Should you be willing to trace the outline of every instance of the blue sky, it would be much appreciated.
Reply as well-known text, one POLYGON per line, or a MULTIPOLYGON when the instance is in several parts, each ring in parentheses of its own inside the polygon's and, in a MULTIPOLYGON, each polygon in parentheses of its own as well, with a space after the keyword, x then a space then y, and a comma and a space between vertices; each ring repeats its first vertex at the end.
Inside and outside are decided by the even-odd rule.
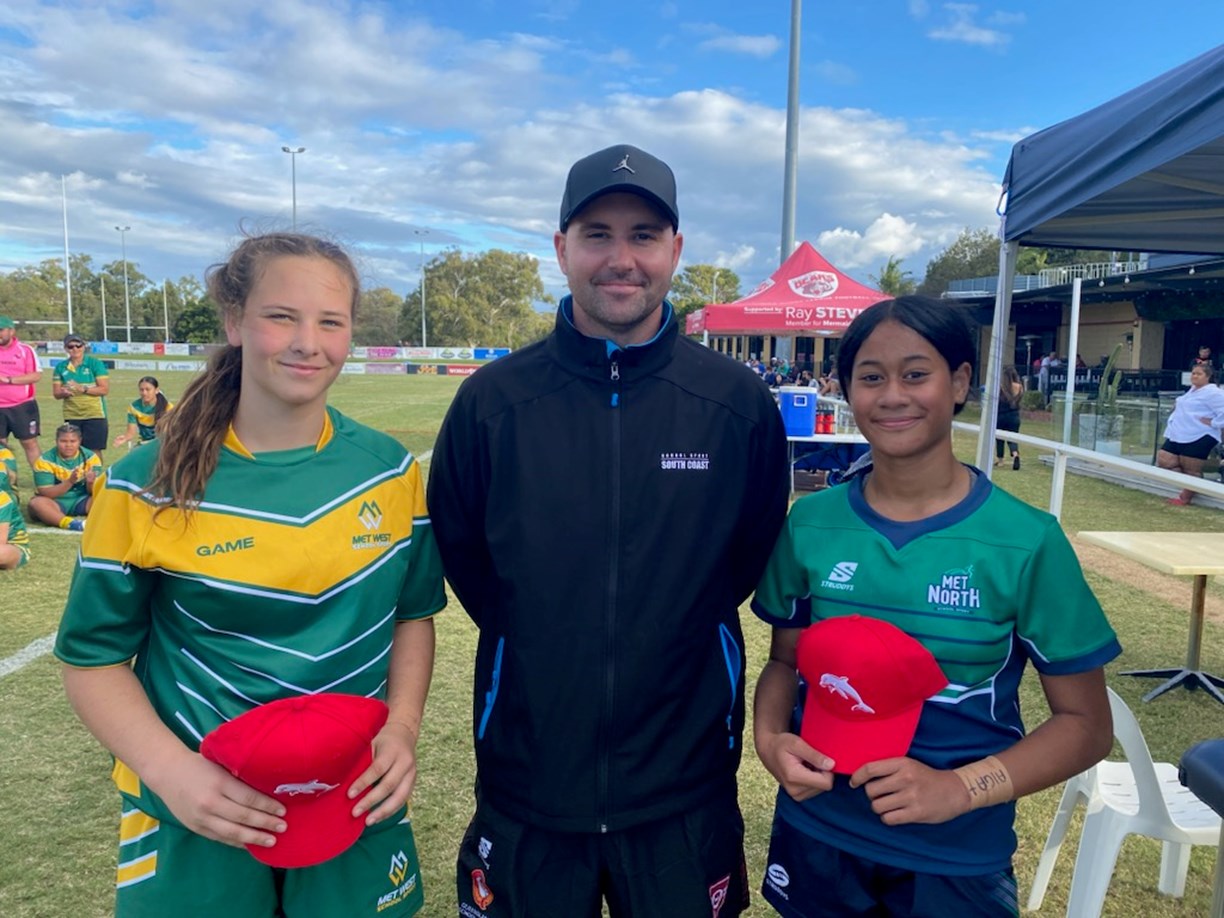
MULTIPOLYGON (((406 292, 416 287, 422 250, 506 248, 536 255, 550 293, 565 291, 551 248, 564 176, 573 160, 612 143, 631 142, 665 158, 677 173, 685 263, 717 263, 738 271, 746 293, 779 262, 790 0, 733 3, 720 0, 421 0, 387 3, 220 0, 157 0, 41 3, 9 0, 0 39, 0 271, 62 254, 60 175, 67 175, 70 246, 102 263, 120 258, 118 225, 127 226, 128 258, 154 279, 198 276, 233 245, 240 228, 287 228, 291 219, 291 164, 281 145, 307 148, 297 159, 298 227, 330 234, 356 251, 367 283, 406 292)), ((1101 103, 1215 46, 1224 34, 1221 1, 940 3, 929 0, 809 0, 803 6, 797 239, 808 239, 839 267, 863 281, 894 255, 916 276, 965 227, 993 226, 999 184, 1012 143, 1101 103)))

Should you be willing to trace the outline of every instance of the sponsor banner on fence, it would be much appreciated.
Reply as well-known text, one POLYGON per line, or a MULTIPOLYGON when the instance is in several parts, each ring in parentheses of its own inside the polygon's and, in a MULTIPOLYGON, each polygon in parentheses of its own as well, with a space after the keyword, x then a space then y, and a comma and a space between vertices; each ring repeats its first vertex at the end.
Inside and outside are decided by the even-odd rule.
POLYGON ((408 347, 404 349, 407 359, 419 361, 436 360, 438 348, 418 347, 408 347))
POLYGON ((474 359, 484 361, 491 360, 508 355, 511 351, 511 348, 475 348, 473 353, 474 359))
POLYGON ((366 374, 375 375, 405 374, 407 372, 404 364, 396 363, 366 363, 364 365, 366 374))
POLYGON ((402 349, 397 347, 370 346, 365 348, 368 359, 396 360, 400 359, 404 356, 402 349))
MULTIPOLYGON (((117 342, 105 341, 98 341, 89 343, 89 352, 95 354, 115 354, 119 353, 119 345, 117 342)), ((57 351, 66 353, 61 343, 56 346, 52 345, 57 351)))
POLYGON ((437 366, 430 364, 421 364, 409 363, 406 367, 407 373, 417 375, 437 375, 437 366))
POLYGON ((126 353, 137 354, 151 355, 155 354, 155 344, 151 342, 133 342, 123 344, 122 351, 126 353))
POLYGON ((189 356, 190 352, 190 346, 186 343, 165 343, 163 346, 163 353, 167 356, 189 356))
POLYGON ((436 354, 437 359, 446 360, 472 360, 474 352, 472 348, 439 348, 436 354))
POLYGON ((193 372, 203 369, 204 363, 197 361, 156 361, 156 369, 164 371, 184 371, 193 372))
POLYGON ((116 359, 103 361, 109 365, 113 365, 114 368, 124 370, 138 370, 151 371, 162 369, 159 361, 149 360, 138 360, 116 359))
POLYGON ((476 372, 480 367, 479 365, 469 364, 445 364, 438 367, 439 372, 445 375, 458 376, 469 376, 476 372))
POLYGON ((341 374, 358 375, 365 375, 365 364, 360 362, 348 361, 341 367, 341 374))

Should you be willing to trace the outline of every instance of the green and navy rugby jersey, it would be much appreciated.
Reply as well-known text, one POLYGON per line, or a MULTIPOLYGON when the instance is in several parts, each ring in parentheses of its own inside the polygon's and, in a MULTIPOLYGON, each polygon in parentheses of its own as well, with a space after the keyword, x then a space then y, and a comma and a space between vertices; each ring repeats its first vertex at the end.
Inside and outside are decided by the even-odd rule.
MULTIPOLYGON (((81 446, 76 455, 68 460, 59 454, 57 446, 43 452, 32 468, 35 488, 53 486, 67 480, 76 468, 83 466, 87 470, 101 471, 102 467, 101 461, 95 453, 81 446)), ((59 497, 53 498, 66 514, 80 501, 89 496, 89 490, 83 477, 59 497)))
POLYGON ((24 519, 17 501, 11 491, 0 489, 0 524, 8 524, 7 542, 15 545, 28 547, 29 541, 24 519))
MULTIPOLYGON (((429 617, 446 605, 441 568, 426 506, 421 467, 399 443, 330 409, 317 447, 252 456, 230 431, 199 507, 187 518, 173 507, 161 511, 142 489, 151 476, 160 441, 125 455, 98 486, 56 642, 56 656, 77 668, 125 665, 135 657, 134 670, 161 719, 192 750, 211 729, 261 703, 293 695, 336 692, 384 698, 395 622, 429 617)), ((113 774, 121 791, 143 812, 173 821, 173 817, 121 761, 113 774)))
MULTIPOLYGON (((862 477, 795 502, 754 598, 753 611, 775 627, 800 627, 835 616, 861 614, 890 622, 920 641, 935 656, 951 685, 925 702, 909 756, 935 768, 951 769, 1009 748, 1025 735, 1016 690, 1029 660, 1041 674, 1058 675, 1092 671, 1120 654, 1120 644, 1083 576, 1078 560, 1055 518, 1010 496, 974 470, 974 486, 960 504, 925 520, 900 523, 875 514, 864 499, 862 477)), ((1015 848, 1014 803, 982 808, 940 825, 887 826, 872 812, 864 788, 851 789, 845 776, 836 776, 833 790, 801 803, 779 792, 778 814, 816 838, 873 861, 915 871, 955 875, 983 874, 1007 868, 1015 848)))

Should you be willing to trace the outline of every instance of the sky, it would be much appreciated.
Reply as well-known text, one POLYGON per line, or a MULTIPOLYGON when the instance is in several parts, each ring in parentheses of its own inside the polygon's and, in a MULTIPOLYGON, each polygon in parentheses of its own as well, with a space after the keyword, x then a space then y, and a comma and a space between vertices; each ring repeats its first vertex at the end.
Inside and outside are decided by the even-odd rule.
MULTIPOLYGON (((328 235, 354 251, 366 284, 407 293, 417 288, 421 262, 447 249, 522 251, 538 258, 545 287, 556 297, 566 292, 552 244, 565 175, 574 160, 614 143, 632 143, 668 161, 677 175, 684 264, 712 263, 737 271, 745 294, 775 269, 780 259, 791 15, 790 0, 406 0, 384 3, 302 0, 64 0, 55 3, 7 0, 0 22, 0 272, 64 255, 63 200, 67 202, 69 249, 93 255, 96 267, 126 257, 153 280, 201 275, 247 231, 291 228, 295 190, 298 229, 328 235)), ((995 227, 1001 179, 1013 144, 1028 134, 1086 111, 1217 45, 1224 34, 1221 0, 939 3, 934 0, 809 0, 801 6, 796 241, 808 240, 843 271, 865 283, 893 256, 915 277, 966 228, 995 227)))

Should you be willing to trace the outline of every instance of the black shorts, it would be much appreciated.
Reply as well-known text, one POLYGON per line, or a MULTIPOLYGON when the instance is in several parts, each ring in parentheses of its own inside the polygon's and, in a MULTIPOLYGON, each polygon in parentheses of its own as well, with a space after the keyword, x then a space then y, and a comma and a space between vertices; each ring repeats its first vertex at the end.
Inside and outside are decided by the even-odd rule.
POLYGON ((1212 449, 1220 442, 1210 435, 1205 435, 1191 443, 1181 443, 1166 439, 1160 449, 1172 454, 1205 461, 1212 449))
POLYGON ((996 873, 965 876, 924 873, 883 865, 812 838, 775 815, 762 894, 783 918, 850 918, 854 916, 895 916, 899 918, 1014 918, 1018 913, 1016 880, 1011 867, 996 873))
POLYGON ((38 437, 40 433, 40 415, 38 403, 34 399, 8 408, 0 408, 0 438, 6 438, 11 434, 21 441, 32 439, 38 437))
POLYGON ((478 797, 477 811, 461 842, 457 866, 459 916, 471 918, 599 918, 604 899, 613 918, 734 918, 747 908, 749 896, 744 855, 742 818, 733 792, 709 804, 675 816, 612 833, 555 832, 524 825, 492 809, 478 797))
POLYGON ((108 444, 108 420, 104 418, 86 419, 66 421, 81 429, 81 445, 92 452, 97 452, 105 450, 108 444))

